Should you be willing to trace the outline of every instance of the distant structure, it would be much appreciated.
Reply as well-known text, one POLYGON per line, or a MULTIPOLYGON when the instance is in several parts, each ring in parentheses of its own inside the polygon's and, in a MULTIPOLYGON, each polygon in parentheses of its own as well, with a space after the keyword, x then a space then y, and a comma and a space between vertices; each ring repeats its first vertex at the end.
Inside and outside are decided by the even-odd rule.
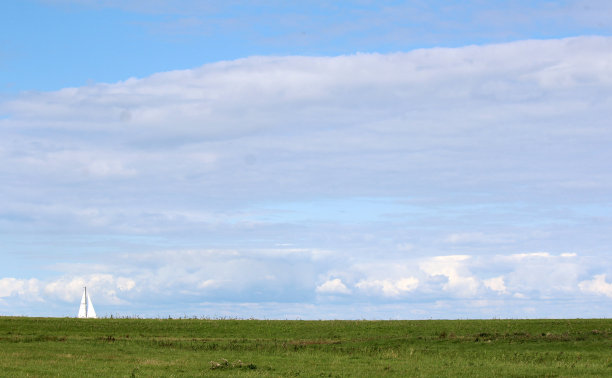
POLYGON ((84 291, 82 297, 78 313, 78 318, 97 318, 97 316, 90 298, 88 293, 86 287, 84 287, 84 291))

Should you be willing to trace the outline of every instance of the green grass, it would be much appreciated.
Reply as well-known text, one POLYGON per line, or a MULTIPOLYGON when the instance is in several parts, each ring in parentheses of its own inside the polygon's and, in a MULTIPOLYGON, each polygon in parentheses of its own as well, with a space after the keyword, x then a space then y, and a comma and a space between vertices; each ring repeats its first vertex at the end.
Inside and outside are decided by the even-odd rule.
POLYGON ((283 321, 249 320, 151 319, 92 319, 0 317, 0 376, 143 376, 231 376, 244 375, 267 376, 311 376, 337 377, 366 376, 517 376, 612 376, 612 320, 483 320, 375 321, 283 321))

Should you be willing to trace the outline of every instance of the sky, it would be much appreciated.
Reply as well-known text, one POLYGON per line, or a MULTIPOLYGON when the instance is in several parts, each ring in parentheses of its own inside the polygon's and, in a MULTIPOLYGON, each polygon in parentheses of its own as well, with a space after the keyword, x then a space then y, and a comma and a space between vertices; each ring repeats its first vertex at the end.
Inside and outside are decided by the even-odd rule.
POLYGON ((0 7, 0 315, 76 316, 82 290, 86 286, 99 316, 318 319, 600 318, 612 316, 612 126, 612 3, 605 1, 328 1, 58 0, 1 1, 0 7))

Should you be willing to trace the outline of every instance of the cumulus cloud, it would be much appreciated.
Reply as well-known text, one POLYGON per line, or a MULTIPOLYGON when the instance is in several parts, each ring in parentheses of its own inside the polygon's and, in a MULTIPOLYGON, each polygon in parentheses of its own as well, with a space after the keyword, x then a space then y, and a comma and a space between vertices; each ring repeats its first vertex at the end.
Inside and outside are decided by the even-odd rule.
POLYGON ((501 263, 508 264, 512 269, 504 275, 504 282, 510 291, 532 296, 536 295, 544 297, 549 296, 555 296, 565 292, 569 295, 576 294, 577 286, 579 279, 585 272, 588 266, 582 261, 576 260, 574 255, 571 259, 566 255, 554 255, 547 252, 536 252, 530 253, 513 254, 508 256, 501 256, 497 258, 501 263))
POLYGON ((358 282, 355 286, 359 289, 371 294, 375 293, 377 294, 381 294, 386 297, 396 297, 414 290, 418 287, 419 281, 416 277, 407 277, 396 280, 363 280, 358 282))
POLYGON ((8 306, 16 306, 20 308, 31 302, 51 304, 51 308, 56 308, 59 301, 69 305, 77 303, 80 299, 84 286, 88 287, 91 296, 96 304, 107 305, 127 305, 124 294, 134 289, 136 284, 134 280, 126 277, 116 277, 110 274, 98 273, 81 276, 67 275, 59 278, 46 280, 33 278, 29 279, 22 279, 6 277, 0 279, 0 302, 8 306))
POLYGON ((117 277, 116 282, 117 288, 121 291, 128 291, 132 290, 135 286, 135 281, 129 278, 123 277, 117 277))
POLYGON ((351 292, 346 286, 339 278, 334 278, 336 279, 329 280, 320 285, 316 287, 316 292, 323 294, 350 294, 351 292))
POLYGON ((579 287, 584 293, 603 295, 612 298, 612 283, 606 282, 606 274, 600 274, 594 276, 592 280, 586 280, 579 283, 579 287))
POLYGON ((451 291, 463 296, 471 296, 475 294, 480 285, 478 281, 468 270, 468 264, 465 262, 470 259, 470 256, 464 255, 453 255, 449 256, 440 256, 421 262, 420 267, 424 272, 431 276, 441 276, 445 277, 447 281, 443 284, 443 289, 447 291, 451 291))
MULTIPOLYGON (((272 303, 301 304, 303 312, 294 316, 303 317, 314 312, 305 308, 329 303, 329 298, 342 298, 343 303, 365 303, 371 306, 394 303, 400 308, 408 302, 413 310, 422 309, 421 318, 434 311, 433 302, 455 301, 457 306, 472 304, 491 316, 518 315, 515 301, 522 301, 521 307, 542 299, 548 301, 579 301, 587 294, 612 296, 612 284, 607 283, 605 274, 597 275, 591 280, 577 280, 583 272, 601 264, 596 261, 585 260, 577 255, 570 259, 549 253, 524 253, 533 259, 526 269, 524 259, 517 259, 515 254, 487 256, 455 255, 376 261, 362 257, 337 259, 338 252, 315 257, 318 252, 276 249, 268 251, 238 250, 175 250, 114 256, 112 264, 95 265, 88 269, 96 272, 81 274, 75 272, 87 270, 86 266, 71 267, 65 264, 54 268, 65 272, 60 278, 30 279, 0 278, 0 293, 4 306, 27 301, 43 301, 49 305, 66 307, 68 313, 73 311, 81 295, 83 286, 87 286, 99 312, 133 313, 149 300, 159 304, 158 310, 173 313, 174 303, 198 312, 198 303, 225 303, 236 309, 244 303, 272 303), (501 263, 503 274, 494 276, 501 263), (330 277, 323 280, 315 277, 330 277)), ((241 309, 240 314, 249 317, 248 306, 241 309)), ((543 309, 529 314, 535 317, 543 309)))
POLYGON ((118 297, 118 292, 126 292, 132 290, 136 285, 135 281, 130 278, 124 277, 116 277, 110 274, 99 273, 85 276, 73 276, 63 277, 45 284, 43 291, 45 296, 61 300, 67 302, 73 302, 79 299, 84 287, 89 287, 89 291, 92 297, 95 297, 97 302, 112 304, 118 304, 125 303, 118 297))
POLYGON ((36 279, 19 279, 7 277, 8 278, 0 278, 0 298, 14 296, 19 296, 24 298, 27 300, 40 300, 39 291, 40 281, 36 279))
POLYGON ((497 292, 501 294, 507 293, 507 290, 505 285, 503 276, 498 276, 500 277, 496 277, 484 280, 483 281, 484 286, 489 289, 497 292))

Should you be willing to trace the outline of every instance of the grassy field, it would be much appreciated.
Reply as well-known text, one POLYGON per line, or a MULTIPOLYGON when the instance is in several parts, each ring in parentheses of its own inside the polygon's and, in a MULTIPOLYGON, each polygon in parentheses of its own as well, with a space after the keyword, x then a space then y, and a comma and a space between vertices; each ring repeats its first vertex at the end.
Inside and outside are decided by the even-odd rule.
POLYGON ((178 319, 92 319, 0 317, 0 376, 143 376, 228 376, 245 375, 268 376, 321 376, 326 377, 381 376, 612 376, 612 320, 487 320, 369 321, 289 321, 178 319))

